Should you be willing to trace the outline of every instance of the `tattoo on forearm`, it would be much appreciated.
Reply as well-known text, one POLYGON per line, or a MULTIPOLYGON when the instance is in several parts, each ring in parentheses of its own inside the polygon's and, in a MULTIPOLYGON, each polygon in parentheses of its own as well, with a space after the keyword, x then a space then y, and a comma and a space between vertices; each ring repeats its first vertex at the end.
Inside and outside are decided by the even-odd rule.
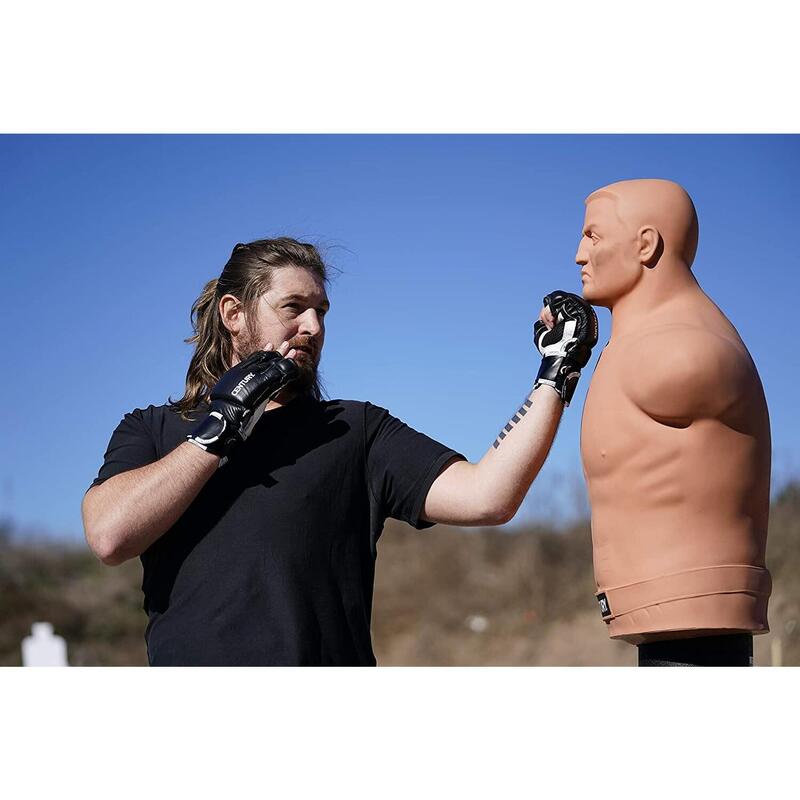
POLYGON ((493 445, 495 449, 499 447, 500 443, 525 414, 532 405, 532 402, 528 396, 521 406, 499 434, 493 445))

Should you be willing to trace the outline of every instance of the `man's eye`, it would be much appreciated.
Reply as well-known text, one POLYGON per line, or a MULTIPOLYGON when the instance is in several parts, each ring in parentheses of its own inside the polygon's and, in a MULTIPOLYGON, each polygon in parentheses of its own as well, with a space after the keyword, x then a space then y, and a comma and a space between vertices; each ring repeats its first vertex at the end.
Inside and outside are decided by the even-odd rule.
POLYGON ((317 311, 318 316, 323 317, 328 313, 328 309, 322 308, 318 308, 317 311))

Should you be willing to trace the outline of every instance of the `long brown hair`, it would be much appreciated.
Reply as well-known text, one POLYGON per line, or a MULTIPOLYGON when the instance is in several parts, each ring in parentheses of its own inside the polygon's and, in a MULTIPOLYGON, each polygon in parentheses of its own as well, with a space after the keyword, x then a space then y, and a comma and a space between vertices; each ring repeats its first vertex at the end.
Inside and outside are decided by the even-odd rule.
MULTIPOLYGON (((207 401, 211 389, 232 364, 233 348, 230 334, 222 322, 219 311, 219 301, 226 293, 235 296, 243 305, 251 338, 255 335, 254 326, 256 301, 270 288, 275 270, 292 265, 309 270, 325 285, 328 281, 328 270, 316 246, 285 237, 236 244, 219 278, 209 281, 192 306, 190 316, 193 333, 185 342, 196 346, 188 368, 184 396, 176 401, 169 400, 171 406, 179 411, 184 418, 203 401, 207 401)), ((315 399, 322 399, 319 387, 316 383, 311 392, 315 399)))

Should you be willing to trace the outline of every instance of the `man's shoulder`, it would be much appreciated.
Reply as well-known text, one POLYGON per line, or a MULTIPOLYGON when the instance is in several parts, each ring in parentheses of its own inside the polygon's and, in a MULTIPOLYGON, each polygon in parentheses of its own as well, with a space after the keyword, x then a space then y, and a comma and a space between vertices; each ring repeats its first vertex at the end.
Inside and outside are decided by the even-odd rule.
POLYGON ((368 401, 337 398, 320 401, 320 405, 325 408, 340 408, 346 411, 359 414, 374 411, 383 412, 385 409, 368 401))
POLYGON ((349 420, 353 423, 365 426, 367 430, 371 430, 393 420, 392 414, 386 408, 369 401, 336 398, 329 400, 320 401, 320 406, 329 418, 344 418, 349 420))
POLYGON ((195 424, 206 408, 200 406, 183 415, 178 407, 170 403, 165 403, 158 405, 152 404, 141 407, 137 407, 124 414, 123 422, 132 422, 134 425, 138 423, 152 431, 163 429, 165 425, 171 426, 176 425, 181 426, 195 424))

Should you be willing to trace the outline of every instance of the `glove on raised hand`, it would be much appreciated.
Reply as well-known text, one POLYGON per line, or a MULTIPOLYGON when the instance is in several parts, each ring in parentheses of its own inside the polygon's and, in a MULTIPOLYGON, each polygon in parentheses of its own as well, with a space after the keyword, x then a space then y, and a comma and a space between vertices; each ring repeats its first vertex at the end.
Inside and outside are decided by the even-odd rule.
POLYGON ((554 387, 567 407, 572 398, 582 369, 589 361, 592 347, 598 342, 598 324, 596 314, 590 305, 578 295, 561 291, 554 291, 543 298, 543 304, 548 307, 555 321, 554 327, 550 329, 540 320, 534 324, 534 342, 543 359, 533 388, 544 384, 554 387))
POLYGON ((262 414, 266 403, 280 391, 285 385, 299 374, 299 369, 293 360, 285 358, 276 352, 258 351, 227 371, 213 388, 210 395, 211 405, 209 413, 187 437, 188 441, 215 455, 226 457, 238 443, 246 440, 262 414))

